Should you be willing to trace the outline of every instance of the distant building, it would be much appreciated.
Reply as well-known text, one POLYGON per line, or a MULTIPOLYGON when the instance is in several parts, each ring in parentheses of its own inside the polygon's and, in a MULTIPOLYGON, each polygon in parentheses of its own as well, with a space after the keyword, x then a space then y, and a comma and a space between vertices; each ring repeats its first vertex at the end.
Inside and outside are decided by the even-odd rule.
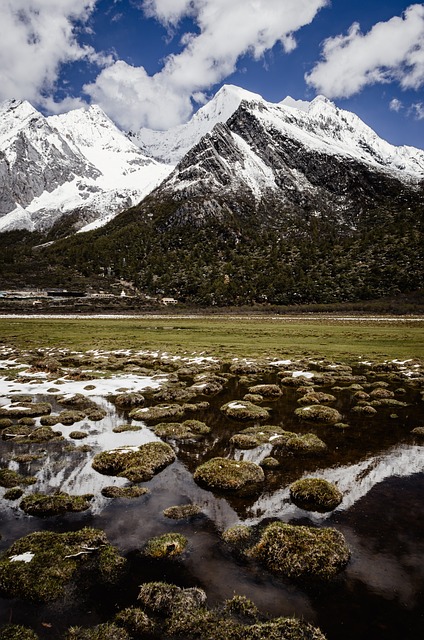
POLYGON ((178 303, 178 300, 172 297, 164 297, 163 299, 162 297, 161 303, 166 306, 169 305, 174 305, 178 303))

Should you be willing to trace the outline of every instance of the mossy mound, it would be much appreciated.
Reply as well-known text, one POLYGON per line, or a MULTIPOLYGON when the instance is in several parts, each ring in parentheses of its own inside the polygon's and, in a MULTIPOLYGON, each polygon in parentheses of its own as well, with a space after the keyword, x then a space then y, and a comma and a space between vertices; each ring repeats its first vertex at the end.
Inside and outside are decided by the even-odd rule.
POLYGON ((9 489, 21 485, 25 485, 25 486, 34 484, 36 482, 36 478, 31 476, 24 476, 15 471, 10 469, 5 468, 0 470, 0 486, 4 487, 9 489))
POLYGON ((31 629, 27 627, 21 625, 13 624, 7 624, 7 625, 0 627, 0 638, 3 640, 38 640, 39 636, 31 629))
POLYGON ((247 551, 247 555, 257 559, 262 563, 272 572, 290 579, 299 580, 307 579, 330 580, 345 567, 349 560, 350 554, 343 535, 333 528, 317 528, 305 526, 295 526, 279 522, 274 522, 264 528, 257 543, 247 551))
POLYGON ((7 428, 2 431, 2 439, 5 440, 15 439, 18 440, 25 437, 29 436, 32 432, 33 428, 26 425, 15 424, 7 428))
POLYGON ((175 440, 197 440, 211 432, 210 428, 203 422, 195 420, 187 420, 182 423, 161 423, 155 426, 153 430, 156 435, 162 438, 167 438, 175 440))
POLYGON ((391 391, 386 388, 380 387, 374 389, 370 392, 370 396, 374 399, 382 399, 393 398, 395 394, 391 391))
POLYGON ((302 420, 315 423, 316 424, 327 425, 331 425, 342 421, 342 416, 337 410, 331 407, 320 405, 309 406, 301 407, 295 410, 295 415, 302 420))
POLYGON ((103 474, 124 477, 133 482, 142 482, 150 480, 154 475, 170 464, 175 460, 175 454, 172 448, 168 444, 161 442, 151 442, 140 446, 130 447, 124 447, 102 452, 96 455, 93 460, 92 465, 95 470, 103 474))
POLYGON ((120 433, 130 431, 140 431, 141 429, 142 428, 136 425, 126 424, 122 424, 124 425, 118 425, 111 430, 115 433, 120 433))
POLYGON ((197 395, 196 391, 191 388, 186 388, 185 383, 181 383, 168 384, 163 387, 153 395, 154 401, 163 402, 187 402, 193 399, 197 395))
POLYGON ((150 637, 153 633, 155 628, 155 624, 141 608, 133 607, 129 607, 116 614, 115 621, 119 626, 124 628, 132 637, 150 637))
POLYGON ((316 404, 316 405, 324 403, 331 403, 336 401, 336 397, 334 395, 322 392, 313 391, 312 393, 307 393, 296 402, 302 405, 309 405, 316 404))
POLYGON ((377 413, 376 409, 368 404, 364 405, 359 405, 359 404, 354 407, 353 406, 352 412, 359 415, 366 417, 372 417, 376 415, 377 413))
POLYGON ((74 430, 76 431, 72 431, 68 434, 71 439, 80 440, 85 438, 89 436, 88 432, 84 431, 74 430))
POLYGON ((143 408, 134 409, 130 412, 129 417, 135 420, 142 420, 148 422, 157 421, 168 418, 183 418, 185 411, 185 407, 177 404, 160 404, 155 406, 143 408))
POLYGON ((387 406, 404 407, 408 406, 408 403, 400 401, 394 398, 383 398, 381 399, 377 399, 373 400, 368 404, 372 407, 378 407, 387 406))
POLYGON ((243 396, 243 400, 246 401, 250 402, 254 404, 258 404, 264 401, 264 397, 259 394, 254 394, 248 393, 243 396))
POLYGON ((148 489, 143 487, 134 486, 124 487, 110 486, 102 488, 101 493, 104 497, 111 498, 125 498, 130 499, 139 497, 148 493, 150 493, 148 489))
POLYGON ((271 456, 267 456, 259 463, 262 468, 268 470, 278 469, 281 466, 279 461, 275 458, 271 456))
POLYGON ((169 533, 154 537, 148 540, 143 550, 143 555, 153 558, 166 558, 178 556, 182 554, 186 548, 188 541, 186 537, 178 533, 169 533))
POLYGON ((78 496, 72 496, 66 493, 56 493, 49 495, 38 493, 34 493, 26 496, 21 500, 20 507, 23 511, 29 515, 41 517, 46 517, 60 515, 69 512, 79 512, 87 510, 90 506, 90 502, 93 497, 92 493, 78 496))
POLYGON ((0 557, 0 592, 5 597, 12 598, 16 597, 36 602, 46 602, 55 600, 63 596, 66 587, 76 583, 80 569, 86 569, 93 583, 99 582, 108 583, 114 582, 121 574, 125 561, 108 542, 104 532, 89 528, 84 528, 76 532, 58 533, 47 531, 35 532, 18 540, 5 552, 0 557))
POLYGON ((107 415, 107 411, 99 407, 95 408, 90 408, 85 411, 87 419, 91 420, 92 421, 99 421, 106 417, 107 415))
POLYGON ((189 388, 197 395, 204 395, 211 396, 215 395, 219 393, 223 390, 223 379, 216 376, 210 376, 203 374, 199 375, 194 377, 193 385, 189 388))
POLYGON ((316 478, 303 478, 291 484, 289 489, 291 500, 299 507, 306 510, 322 512, 332 511, 341 503, 343 496, 336 486, 324 479, 316 478))
POLYGON ((12 488, 7 490, 4 495, 3 498, 7 500, 11 500, 11 501, 19 499, 24 494, 23 490, 19 487, 14 487, 12 488))
POLYGON ((21 402, 20 403, 3 406, 0 406, 0 418, 5 418, 16 419, 24 417, 37 417, 49 414, 51 413, 52 407, 50 403, 43 403, 21 402))
POLYGON ((198 505, 192 504, 187 504, 185 505, 180 505, 172 506, 168 508, 163 511, 163 515, 168 518, 176 520, 185 519, 193 517, 198 515, 201 513, 201 509, 198 505))
POLYGON ((113 623, 104 623, 91 628, 73 627, 69 628, 65 636, 64 640, 131 640, 131 637, 125 629, 113 623))
POLYGON ((9 418, 1 418, 0 421, 0 430, 2 430, 10 427, 13 425, 13 421, 9 418))
POLYGON ((72 426, 75 422, 79 422, 85 419, 86 415, 85 411, 75 410, 63 410, 58 416, 58 422, 66 426, 72 426))
POLYGON ((424 426, 420 427, 417 427, 412 430, 411 433, 412 434, 417 437, 422 438, 424 438, 424 426))
POLYGON ((279 618, 269 621, 259 622, 259 613, 254 603, 243 596, 235 595, 232 599, 224 602, 223 606, 212 609, 206 608, 206 594, 198 588, 184 589, 168 583, 146 583, 141 588, 139 598, 142 608, 157 625, 157 637, 191 640, 215 640, 219 639, 238 640, 326 640, 319 629, 293 618, 279 618))
POLYGON ((308 434, 300 435, 295 434, 277 446, 284 452, 296 456, 313 456, 322 454, 327 451, 327 445, 319 438, 315 434, 307 433, 308 434))
POLYGON ((312 382, 304 376, 293 377, 291 376, 285 376, 281 378, 280 383, 281 385, 290 387, 313 386, 312 382))
POLYGON ((66 395, 58 397, 57 399, 59 403, 65 406, 72 407, 77 410, 84 411, 91 409, 99 409, 100 407, 91 399, 85 395, 80 393, 77 393, 72 395, 66 395))
POLYGON ((255 490, 264 480, 264 473, 260 466, 252 462, 246 461, 239 461, 218 457, 212 459, 201 465, 196 469, 193 476, 195 481, 211 490, 238 491, 255 490))
POLYGON ((141 393, 137 392, 130 392, 126 393, 122 393, 116 396, 113 400, 114 403, 117 407, 125 409, 144 406, 145 402, 145 397, 141 393))
POLYGON ((61 432, 57 431, 53 431, 51 427, 47 426, 42 426, 31 431, 29 435, 25 438, 19 438, 19 440, 15 440, 20 444, 37 443, 46 443, 46 442, 63 440, 64 439, 61 432))
POLYGON ((272 425, 265 425, 258 427, 249 427, 238 433, 233 435, 230 439, 230 443, 241 449, 251 449, 261 445, 275 441, 278 436, 283 436, 290 433, 284 430, 280 427, 272 425))
POLYGON ((27 426, 34 427, 36 423, 36 419, 35 418, 27 417, 23 417, 18 420, 18 425, 23 425, 27 426))
POLYGON ((40 419, 40 425, 43 426, 53 426, 57 425, 60 421, 59 417, 56 413, 56 415, 52 415, 42 416, 40 419))
POLYGON ((232 401, 225 404, 219 409, 227 416, 234 419, 243 421, 250 420, 264 420, 270 417, 267 410, 252 403, 244 400, 232 401))
POLYGON ((280 398, 282 394, 282 390, 278 385, 272 384, 260 384, 249 387, 248 391, 252 394, 258 394, 262 396, 267 399, 276 399, 280 398))
POLYGON ((253 540, 253 532, 252 528, 246 525, 236 525, 229 528, 222 533, 222 537, 224 541, 234 547, 235 549, 240 550, 246 548, 252 544, 253 540))

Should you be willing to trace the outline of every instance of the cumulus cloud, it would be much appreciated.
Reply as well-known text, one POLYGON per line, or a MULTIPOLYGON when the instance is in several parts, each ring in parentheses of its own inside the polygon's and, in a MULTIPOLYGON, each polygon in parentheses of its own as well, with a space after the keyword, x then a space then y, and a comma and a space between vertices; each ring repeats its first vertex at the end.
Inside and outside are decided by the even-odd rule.
POLYGON ((404 88, 419 89, 424 83, 424 4, 412 4, 400 17, 396 16, 386 22, 378 22, 368 33, 363 34, 358 23, 353 24, 346 35, 342 34, 324 41, 322 53, 322 59, 305 78, 308 84, 315 87, 317 91, 331 98, 349 97, 359 92, 367 85, 397 81, 404 88))
POLYGON ((199 32, 186 34, 181 41, 183 48, 180 53, 171 55, 165 60, 162 69, 151 77, 143 67, 134 67, 122 61, 118 61, 102 70, 95 81, 84 88, 88 95, 123 127, 137 129, 143 125, 160 130, 184 122, 192 113, 192 97, 197 100, 205 90, 220 82, 234 72, 239 58, 247 54, 258 60, 279 41, 286 52, 291 52, 296 45, 294 34, 302 27, 312 22, 318 11, 329 4, 328 0, 231 0, 144 0, 141 5, 146 15, 156 19, 171 31, 176 29, 182 18, 190 17, 197 26, 199 32))
POLYGON ((417 120, 421 120, 424 119, 424 103, 416 103, 411 106, 411 107, 410 111, 417 120))
POLYGON ((95 52, 91 47, 82 46, 78 43, 75 31, 76 21, 83 23, 87 21, 97 1, 95 0, 23 0, 0 0, 0 23, 2 27, 2 35, 0 39, 0 99, 16 98, 29 100, 35 104, 42 105, 48 101, 56 111, 61 107, 50 98, 62 64, 84 59, 101 64, 112 61, 103 59, 102 55, 95 52))

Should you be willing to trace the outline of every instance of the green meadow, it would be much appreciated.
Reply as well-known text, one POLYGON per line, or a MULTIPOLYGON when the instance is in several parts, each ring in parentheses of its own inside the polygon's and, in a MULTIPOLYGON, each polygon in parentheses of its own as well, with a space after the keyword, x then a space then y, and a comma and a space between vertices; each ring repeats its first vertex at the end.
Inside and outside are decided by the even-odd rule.
POLYGON ((0 344, 20 348, 64 348, 82 351, 91 349, 112 350, 116 349, 155 350, 172 352, 205 353, 222 357, 256 357, 280 355, 337 358, 348 360, 360 357, 386 359, 424 358, 424 318, 395 319, 381 318, 373 320, 369 318, 343 319, 320 317, 308 318, 227 316, 186 318, 182 317, 139 317, 114 319, 108 318, 81 318, 12 318, 0 317, 0 344))

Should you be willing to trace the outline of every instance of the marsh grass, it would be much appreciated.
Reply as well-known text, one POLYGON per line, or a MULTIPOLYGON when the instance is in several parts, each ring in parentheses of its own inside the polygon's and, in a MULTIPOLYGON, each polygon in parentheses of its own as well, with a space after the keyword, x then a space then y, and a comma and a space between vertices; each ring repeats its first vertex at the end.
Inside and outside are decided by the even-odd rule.
POLYGON ((230 316, 226 317, 177 318, 124 318, 120 319, 54 318, 0 318, 0 333, 3 343, 19 348, 64 347, 77 350, 98 349, 151 349, 176 352, 206 352, 222 357, 235 355, 247 357, 270 355, 278 353, 325 357, 342 357, 346 360, 356 359, 360 356, 371 358, 401 358, 424 357, 424 322, 404 319, 390 321, 381 317, 378 321, 369 319, 339 320, 324 317, 295 319, 284 317, 250 317, 230 316))

